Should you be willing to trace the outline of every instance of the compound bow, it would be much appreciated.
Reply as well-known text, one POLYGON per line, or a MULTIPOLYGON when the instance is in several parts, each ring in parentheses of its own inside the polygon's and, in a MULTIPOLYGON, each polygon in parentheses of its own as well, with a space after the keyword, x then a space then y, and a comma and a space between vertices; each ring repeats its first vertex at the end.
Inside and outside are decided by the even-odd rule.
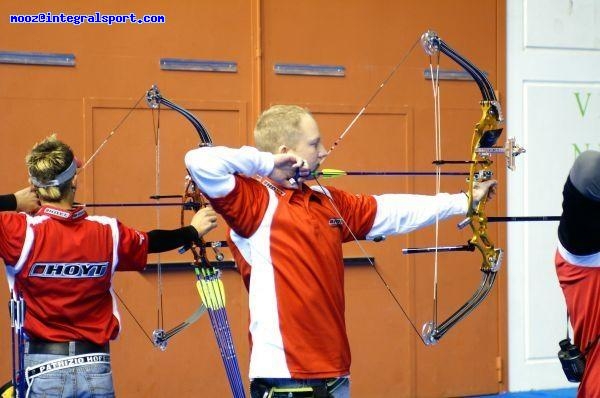
MULTIPOLYGON (((481 271, 483 275, 479 286, 471 298, 443 322, 437 323, 437 307, 434 312, 434 320, 425 323, 420 334, 421 340, 427 345, 433 345, 454 326, 474 310, 487 296, 493 287, 502 259, 502 249, 496 248, 487 233, 487 217, 485 213, 487 197, 476 203, 473 198, 473 190, 476 183, 491 179, 493 175, 491 155, 504 152, 507 167, 514 170, 514 157, 526 151, 516 144, 513 138, 507 140, 505 147, 495 147, 496 142, 501 134, 503 123, 501 107, 491 84, 483 72, 451 48, 434 32, 429 31, 423 34, 420 41, 426 53, 430 56, 441 53, 449 57, 466 71, 477 84, 482 94, 480 119, 475 125, 470 148, 470 160, 451 161, 438 159, 433 162, 438 168, 437 175, 447 174, 439 171, 439 166, 446 164, 470 164, 467 181, 468 212, 465 219, 458 224, 459 230, 469 226, 473 233, 467 244, 459 246, 403 249, 404 254, 422 253, 426 252, 471 251, 478 250, 482 256, 481 271)), ((407 57, 415 46, 414 44, 409 51, 388 75, 330 148, 327 155, 333 151, 407 57)), ((415 331, 419 333, 402 306, 377 269, 374 267, 388 290, 407 318, 415 331)), ((436 99, 436 117, 439 110, 439 99, 436 99)), ((434 96, 437 83, 437 78, 434 84, 434 96)), ((436 78, 432 70, 432 80, 436 78)), ((436 129, 439 124, 436 119, 436 129)))
MULTIPOLYGON (((225 293, 221 277, 221 271, 212 265, 208 258, 206 249, 208 245, 201 236, 198 240, 181 249, 180 252, 191 251, 194 259, 192 263, 197 280, 196 286, 203 303, 200 309, 188 319, 168 332, 158 329, 153 332, 154 344, 164 350, 169 338, 186 327, 201 316, 204 311, 208 312, 213 330, 219 347, 232 393, 235 398, 245 398, 245 393, 227 314, 225 308, 225 293)), ((192 123, 200 138, 200 146, 212 146, 212 140, 207 130, 199 120, 186 110, 163 97, 157 87, 153 86, 146 94, 146 100, 151 108, 160 110, 160 106, 163 105, 179 113, 192 123)), ((208 202, 192 180, 188 175, 185 191, 182 197, 184 204, 181 211, 181 223, 184 223, 184 211, 189 208, 197 211, 202 207, 208 206, 208 202)), ((217 259, 222 260, 223 256, 216 246, 211 246, 215 252, 217 259)))
MULTIPOLYGON (((459 230, 469 226, 473 234, 466 246, 446 247, 444 251, 472 250, 477 249, 482 255, 481 271, 482 275, 481 283, 471 298, 443 322, 438 323, 436 319, 426 323, 422 330, 422 339, 426 345, 434 344, 457 323, 469 314, 487 297, 493 286, 501 263, 503 250, 495 247, 487 233, 487 217, 485 211, 487 197, 475 203, 473 193, 474 185, 478 182, 489 180, 493 177, 491 154, 503 151, 507 160, 507 165, 510 169, 514 169, 514 157, 525 150, 514 144, 514 140, 507 140, 506 148, 498 148, 494 147, 502 131, 504 121, 500 104, 497 98, 493 87, 484 73, 450 47, 433 31, 428 31, 422 35, 421 42, 426 53, 430 56, 441 53, 447 56, 459 65, 471 76, 478 86, 482 96, 480 103, 481 109, 481 117, 475 125, 471 141, 470 152, 470 160, 464 161, 455 161, 439 160, 434 161, 435 165, 466 163, 470 165, 467 183, 468 211, 465 219, 458 224, 459 230)), ((405 253, 417 253, 420 249, 406 249, 405 253)), ((438 252, 440 248, 436 247, 432 250, 438 252)))

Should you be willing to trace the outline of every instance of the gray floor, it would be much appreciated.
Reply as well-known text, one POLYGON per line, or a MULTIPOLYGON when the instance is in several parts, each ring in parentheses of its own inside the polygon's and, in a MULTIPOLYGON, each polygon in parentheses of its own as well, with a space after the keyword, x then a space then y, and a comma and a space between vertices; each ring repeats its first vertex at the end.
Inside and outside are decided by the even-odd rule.
POLYGON ((475 398, 491 398, 495 397, 502 398, 563 398, 575 398, 577 394, 577 388, 567 388, 569 389, 546 390, 532 391, 513 393, 504 393, 496 395, 492 395, 478 396, 475 398))

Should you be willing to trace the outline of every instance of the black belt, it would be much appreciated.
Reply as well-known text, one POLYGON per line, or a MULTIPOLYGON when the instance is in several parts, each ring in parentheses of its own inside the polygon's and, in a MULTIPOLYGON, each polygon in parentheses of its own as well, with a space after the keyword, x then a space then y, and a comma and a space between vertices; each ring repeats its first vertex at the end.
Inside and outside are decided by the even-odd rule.
POLYGON ((71 355, 79 355, 95 353, 109 353, 109 344, 99 345, 86 341, 58 342, 52 342, 33 340, 28 342, 28 346, 26 350, 26 354, 39 354, 62 355, 70 355, 69 348, 70 346, 74 347, 71 355))
POLYGON ((312 380, 311 385, 303 385, 300 382, 297 386, 289 387, 276 387, 267 382, 267 380, 259 378, 252 380, 250 387, 252 396, 268 397, 275 398, 326 398, 331 397, 331 393, 337 389, 341 384, 345 382, 346 378, 340 376, 339 378, 312 380))

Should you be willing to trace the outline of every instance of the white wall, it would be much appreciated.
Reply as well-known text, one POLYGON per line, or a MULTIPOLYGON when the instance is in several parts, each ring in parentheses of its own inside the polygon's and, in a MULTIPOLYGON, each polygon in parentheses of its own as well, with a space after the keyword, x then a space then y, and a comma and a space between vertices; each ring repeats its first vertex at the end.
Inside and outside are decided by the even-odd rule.
MULTIPOLYGON (((517 171, 508 174, 508 215, 560 215, 563 185, 571 165, 579 150, 600 148, 600 0, 507 0, 507 97, 505 102, 507 121, 507 136, 515 136, 518 142, 527 149, 527 153, 517 158, 517 171)), ((564 301, 554 270, 557 222, 538 222, 534 223, 512 223, 508 229, 507 266, 509 292, 509 390, 514 391, 577 386, 566 380, 557 359, 558 343, 565 335, 566 313, 564 301)))

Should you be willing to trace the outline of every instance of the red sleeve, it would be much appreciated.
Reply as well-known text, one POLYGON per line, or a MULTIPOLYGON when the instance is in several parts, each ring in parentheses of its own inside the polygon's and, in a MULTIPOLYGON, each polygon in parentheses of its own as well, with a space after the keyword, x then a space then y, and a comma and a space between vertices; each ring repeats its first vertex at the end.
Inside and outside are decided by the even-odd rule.
POLYGON ((144 269, 147 263, 148 245, 148 239, 147 234, 126 226, 119 222, 118 223, 119 233, 118 258, 117 271, 140 271, 144 269))
POLYGON ((239 235, 246 238, 252 235, 257 229, 266 211, 269 201, 269 195, 266 188, 258 181, 252 178, 235 174, 236 182, 234 189, 224 197, 220 198, 208 198, 215 211, 223 217, 229 227, 239 235))
POLYGON ((365 238, 372 228, 375 218, 377 210, 377 203, 375 199, 372 195, 365 195, 353 194, 331 187, 327 187, 336 206, 342 215, 350 230, 343 228, 344 234, 343 241, 346 242, 355 240, 351 232, 360 240, 365 238))
POLYGON ((0 213, 0 257, 8 264, 14 265, 20 257, 24 242, 27 225, 26 216, 20 213, 0 213))

